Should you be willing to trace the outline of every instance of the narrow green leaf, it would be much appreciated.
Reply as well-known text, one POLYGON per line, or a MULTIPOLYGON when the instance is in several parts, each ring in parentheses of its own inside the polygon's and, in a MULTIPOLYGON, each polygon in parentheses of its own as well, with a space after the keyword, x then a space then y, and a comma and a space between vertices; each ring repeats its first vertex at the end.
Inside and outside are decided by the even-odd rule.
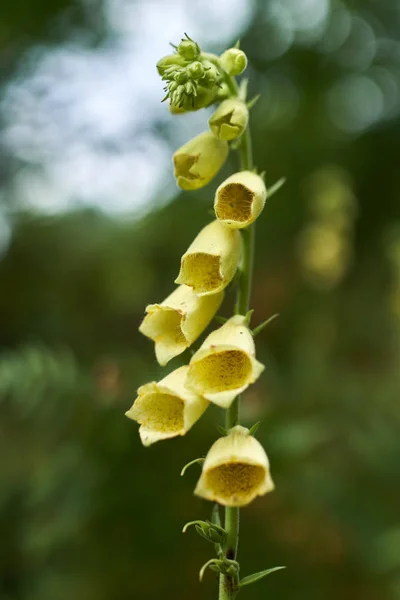
POLYGON ((191 461, 184 466, 180 474, 182 476, 184 475, 187 469, 191 466, 195 464, 202 464, 205 460, 205 458, 201 457, 202 458, 198 458, 191 461))
POLYGON ((278 314, 280 313, 276 313, 264 321, 253 330, 252 329, 252 333, 253 337, 254 337, 259 334, 262 330, 274 320, 281 315, 278 314))
POLYGON ((287 568, 284 566, 277 566, 279 567, 274 567, 248 576, 241 579, 239 583, 239 587, 241 587, 254 583, 276 571, 281 570, 287 568))
POLYGON ((237 49, 240 49, 240 40, 239 38, 233 47, 237 49))
POLYGON ((269 198, 273 195, 283 186, 286 181, 286 178, 281 178, 274 184, 269 188, 267 190, 267 198, 269 198))
POLYGON ((250 101, 247 102, 247 107, 249 110, 253 108, 260 98, 261 96, 261 94, 257 94, 257 95, 253 97, 250 101))

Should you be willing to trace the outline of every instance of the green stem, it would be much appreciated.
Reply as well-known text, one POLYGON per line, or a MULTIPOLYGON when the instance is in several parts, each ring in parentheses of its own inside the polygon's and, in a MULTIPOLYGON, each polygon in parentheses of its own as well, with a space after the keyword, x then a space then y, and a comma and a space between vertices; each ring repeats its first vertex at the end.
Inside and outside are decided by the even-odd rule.
MULTIPOLYGON (((242 231, 243 239, 243 256, 236 303, 236 309, 239 314, 245 315, 250 308, 250 300, 253 270, 255 238, 255 228, 253 224, 242 231)), ((239 508, 233 507, 226 507, 225 512, 225 529, 227 533, 227 539, 225 549, 225 553, 226 557, 232 560, 236 560, 239 536, 239 508)), ((240 148, 241 170, 251 170, 253 167, 251 133, 248 126, 244 132, 240 148)), ((219 600, 233 600, 237 592, 237 586, 235 580, 230 576, 221 574, 219 585, 219 600)), ((226 429, 228 430, 239 423, 240 415, 240 396, 238 396, 226 412, 226 429)))

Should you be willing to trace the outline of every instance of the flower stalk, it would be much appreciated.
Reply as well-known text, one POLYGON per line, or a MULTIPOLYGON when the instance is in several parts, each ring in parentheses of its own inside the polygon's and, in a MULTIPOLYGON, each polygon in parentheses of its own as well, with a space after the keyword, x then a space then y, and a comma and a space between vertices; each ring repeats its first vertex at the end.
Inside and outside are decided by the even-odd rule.
POLYGON ((254 170, 249 122, 249 112, 256 101, 247 102, 247 80, 243 79, 239 86, 234 78, 246 69, 247 57, 237 45, 218 56, 203 52, 198 44, 185 34, 175 53, 162 58, 156 66, 165 83, 171 112, 188 112, 219 103, 209 121, 210 130, 189 141, 175 152, 173 159, 177 185, 184 190, 197 190, 207 185, 217 175, 231 148, 240 151, 240 170, 226 179, 216 190, 214 205, 216 219, 202 229, 182 257, 180 271, 175 283, 180 285, 161 303, 148 305, 140 331, 154 342, 157 360, 162 367, 193 344, 214 317, 223 325, 210 333, 193 353, 189 364, 176 369, 157 383, 153 382, 140 387, 136 401, 126 415, 140 424, 139 432, 143 445, 147 446, 157 441, 185 435, 211 403, 225 409, 225 428, 218 426, 221 436, 212 446, 206 456, 192 460, 184 467, 181 474, 191 465, 202 464, 202 471, 194 491, 196 495, 215 503, 210 521, 195 519, 186 524, 183 531, 192 525, 200 537, 213 544, 216 556, 205 563, 200 570, 200 582, 208 568, 219 574, 219 600, 234 600, 240 588, 257 581, 282 567, 267 569, 241 578, 237 556, 239 536, 239 509, 274 489, 266 452, 254 436, 258 423, 249 429, 240 425, 240 394, 262 374, 264 367, 257 359, 254 338, 271 319, 263 321, 254 331, 250 327, 250 306, 253 272, 255 237, 255 220, 260 216, 267 198, 282 185, 282 179, 267 192, 263 177, 254 170), (229 319, 215 316, 223 297, 224 289, 235 277, 237 292, 233 316, 229 319), (220 521, 219 506, 225 508, 224 523, 220 521))
MULTIPOLYGON (((255 222, 242 231, 242 261, 235 309, 237 313, 245 315, 250 308, 250 303, 254 261, 255 239, 255 222)), ((225 555, 228 559, 236 560, 239 540, 240 508, 226 506, 225 511, 225 530, 227 534, 225 555)), ((253 170, 253 159, 251 133, 249 124, 248 124, 239 147, 241 167, 242 170, 253 170)), ((236 582, 234 577, 221 573, 219 584, 219 600, 233 600, 238 590, 236 582)), ((240 396, 238 396, 226 411, 225 426, 227 430, 240 424, 240 396)))

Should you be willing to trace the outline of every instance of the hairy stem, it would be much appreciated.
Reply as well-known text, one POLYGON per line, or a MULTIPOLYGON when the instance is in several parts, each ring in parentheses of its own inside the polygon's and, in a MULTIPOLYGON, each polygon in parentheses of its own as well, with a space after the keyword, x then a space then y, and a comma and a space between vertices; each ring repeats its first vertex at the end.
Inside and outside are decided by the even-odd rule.
MULTIPOLYGON (((253 224, 242 231, 243 239, 243 256, 236 302, 236 310, 238 314, 245 315, 248 311, 250 307, 250 300, 253 270, 255 237, 255 225, 253 224)), ((225 554, 228 559, 236 560, 239 536, 239 508, 235 507, 225 507, 225 529, 227 533, 227 539, 225 549, 225 554)), ((240 153, 242 170, 251 170, 253 167, 251 133, 248 125, 244 133, 241 144, 239 149, 240 153)), ((237 592, 237 586, 234 578, 228 575, 221 574, 219 585, 219 600, 233 600, 237 592)), ((238 396, 226 412, 226 429, 229 429, 238 424, 240 419, 240 396, 238 396)))

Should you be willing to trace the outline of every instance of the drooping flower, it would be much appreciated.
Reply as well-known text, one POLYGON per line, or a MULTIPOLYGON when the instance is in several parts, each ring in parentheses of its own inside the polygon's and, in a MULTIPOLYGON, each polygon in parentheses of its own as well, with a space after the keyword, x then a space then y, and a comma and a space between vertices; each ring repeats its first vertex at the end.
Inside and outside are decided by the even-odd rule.
POLYGON ((234 174, 226 179, 217 189, 215 196, 214 207, 217 218, 228 227, 235 228, 242 228, 246 227, 255 221, 263 209, 267 195, 267 191, 262 177, 250 171, 242 171, 234 174))
POLYGON ((222 326, 210 334, 203 343, 199 350, 194 354, 190 362, 185 384, 188 389, 204 397, 208 400, 224 408, 228 408, 236 397, 258 378, 265 367, 255 359, 255 347, 252 335, 245 323, 245 316, 235 315, 222 326))
POLYGON ((140 332, 155 342, 155 352, 159 364, 164 366, 174 357, 179 355, 194 342, 207 326, 216 313, 223 299, 223 291, 209 296, 198 297, 189 286, 181 285, 174 290, 161 304, 153 304, 146 307, 146 315, 139 328, 140 332))
POLYGON ((236 272, 241 253, 242 242, 240 232, 223 226, 217 219, 203 228, 182 257, 180 273, 174 282, 190 286, 197 295, 202 296, 213 294, 222 290, 229 284, 236 272))
POLYGON ((210 449, 203 464, 202 473, 195 489, 195 494, 210 501, 214 501, 225 506, 240 507, 249 504, 255 497, 264 495, 274 489, 274 484, 270 475, 268 458, 262 446, 254 437, 250 435, 249 430, 241 426, 236 426, 224 437, 217 440, 210 449))
POLYGON ((144 446, 148 446, 157 441, 185 435, 192 426, 201 416, 209 405, 208 401, 186 389, 183 384, 189 367, 183 366, 170 373, 158 383, 152 382, 144 385, 139 388, 137 397, 132 407, 126 412, 126 416, 140 424, 139 435, 144 446))
POLYGON ((223 100, 209 120, 209 126, 214 135, 220 139, 228 141, 238 138, 243 133, 247 126, 249 116, 249 112, 246 104, 236 98, 223 100))
POLYGON ((174 167, 174 173, 179 187, 185 190, 195 190, 203 187, 209 183, 221 168, 227 157, 229 149, 226 141, 216 138, 211 131, 207 131, 202 133, 185 144, 175 152, 173 157, 174 167))

